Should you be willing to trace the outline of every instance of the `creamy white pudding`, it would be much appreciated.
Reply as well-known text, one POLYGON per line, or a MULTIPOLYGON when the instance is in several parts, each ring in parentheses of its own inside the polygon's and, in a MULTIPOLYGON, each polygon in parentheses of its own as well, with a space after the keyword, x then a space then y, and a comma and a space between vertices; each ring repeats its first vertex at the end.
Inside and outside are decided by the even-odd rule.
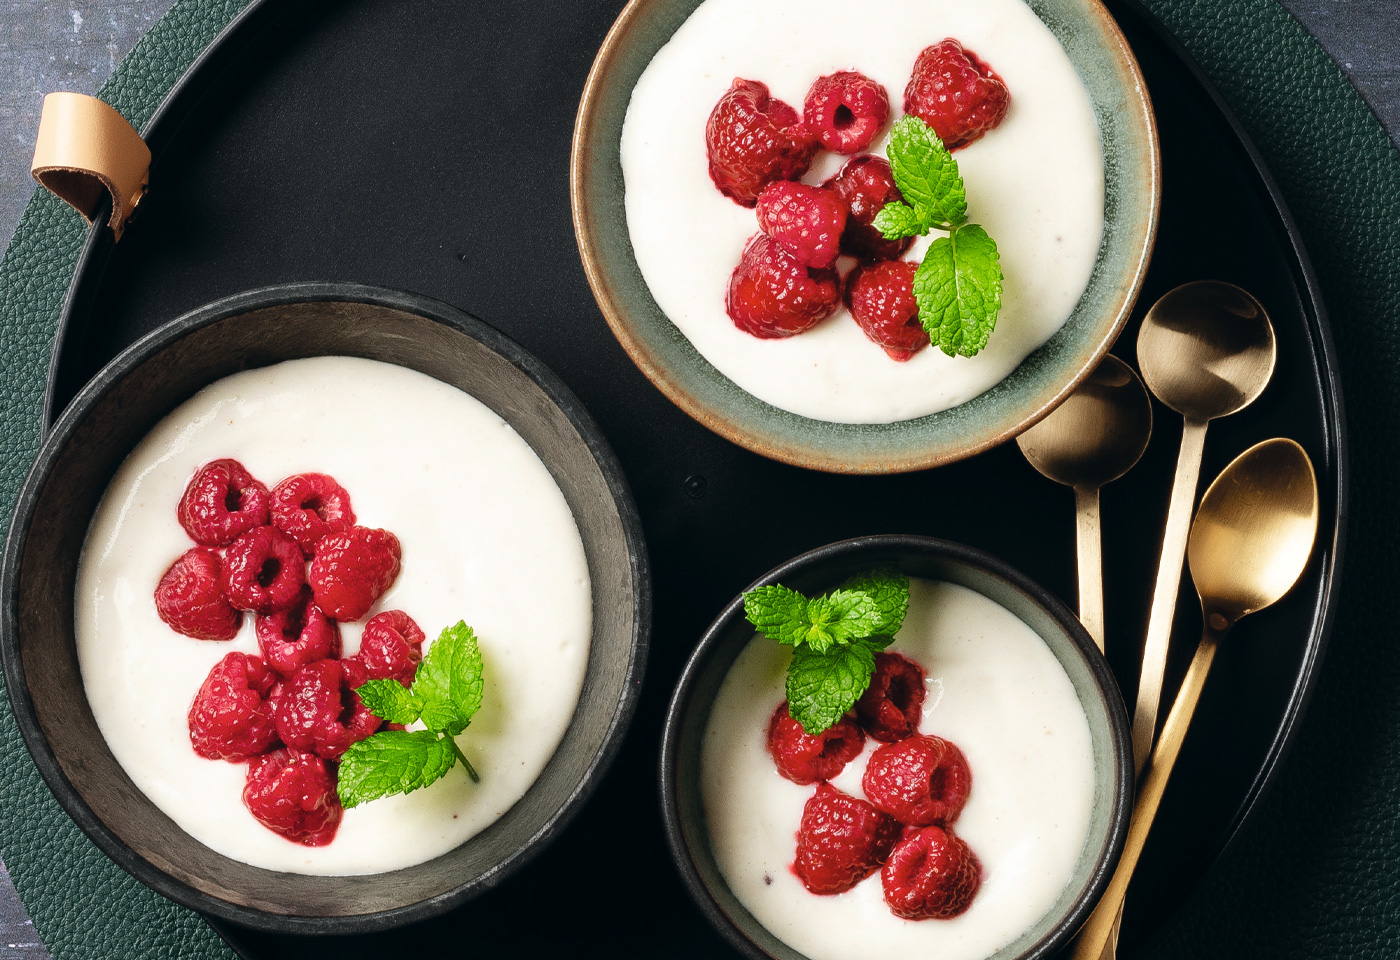
MULTIPOLYGON (((816 787, 795 784, 779 775, 766 745, 767 720, 783 696, 788 649, 760 635, 748 645, 727 674, 714 702, 702 747, 702 801, 715 859, 731 890, 760 923, 779 938, 813 960, 843 960, 871 956, 937 957, 941 960, 982 960, 1023 933, 1053 905, 1072 875, 1088 836, 1095 779, 1088 721, 1066 673, 1044 642, 1016 616, 983 595, 954 584, 913 580, 909 612, 891 649, 919 662, 926 671, 926 696, 919 732, 945 737, 963 749, 974 783, 966 805, 953 827, 982 861, 984 880, 968 911, 951 920, 907 921, 894 916, 885 904, 879 871, 845 893, 827 897, 810 894, 791 870, 802 809, 816 787)), ((831 783, 845 793, 864 798, 861 782, 868 758, 879 742, 868 739, 864 750, 831 783)))
MULTIPOLYGON (((994 386, 1061 328, 1084 292, 1096 260, 1103 232, 1104 180, 1101 142, 1088 93, 1059 42, 1022 0, 770 0, 705 0, 653 59, 633 90, 620 140, 626 213, 635 258, 658 306, 711 364, 749 394, 785 410, 821 421, 887 424, 958 406, 994 386), (927 347, 906 363, 893 362, 865 336, 844 309, 805 334, 783 340, 759 340, 737 329, 724 311, 726 285, 748 238, 758 230, 755 214, 720 194, 708 176, 704 130, 709 113, 736 77, 763 81, 774 96, 801 112, 808 88, 819 75, 855 69, 886 86, 896 120, 914 61, 923 47, 953 36, 997 70, 1011 93, 1011 107, 1002 125, 955 154, 967 187, 969 214, 997 240, 1005 278, 1002 312, 988 346, 974 358, 952 357, 927 347)), ((823 151, 803 182, 821 183, 847 158, 823 151)), ((922 238, 905 257, 919 261, 931 238, 922 238)), ((886 134, 867 151, 884 156, 886 134)))
MULTIPOLYGON (((206 388, 159 423, 118 469, 92 522, 79 566, 75 610, 79 664, 93 714, 114 756, 143 792, 189 834, 224 855, 272 870, 331 875, 381 872, 423 862, 456 847, 498 818, 526 792, 557 748, 579 698, 590 644, 592 594, 582 542, 562 493, 537 455, 505 421, 469 395, 413 370, 369 360, 336 357, 299 360, 236 374, 206 388), (287 475, 305 472, 331 473, 349 493, 359 524, 391 530, 402 542, 402 573, 369 613, 401 608, 419 623, 430 641, 446 626, 464 619, 478 635, 485 662, 484 704, 458 742, 482 777, 473 785, 460 766, 424 790, 374 801, 346 811, 333 843, 319 849, 295 844, 257 822, 240 801, 247 764, 200 759, 190 745, 186 712, 210 668, 232 650, 258 654, 251 613, 230 642, 199 641, 179 635, 158 618, 152 595, 166 567, 193 544, 176 519, 176 506, 189 479, 202 463, 232 456, 270 488, 287 475)), ((364 620, 341 626, 345 657, 357 652, 364 620)))

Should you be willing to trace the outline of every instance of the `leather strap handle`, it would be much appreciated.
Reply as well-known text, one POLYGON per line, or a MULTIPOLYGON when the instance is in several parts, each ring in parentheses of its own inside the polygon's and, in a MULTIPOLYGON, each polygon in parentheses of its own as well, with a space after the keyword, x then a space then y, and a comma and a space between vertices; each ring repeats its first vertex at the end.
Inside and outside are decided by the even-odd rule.
POLYGON ((69 92, 58 92, 45 95, 31 173, 37 181, 80 212, 91 223, 99 208, 104 192, 111 195, 112 207, 109 222, 117 240, 146 190, 151 153, 139 134, 118 111, 95 97, 69 92))

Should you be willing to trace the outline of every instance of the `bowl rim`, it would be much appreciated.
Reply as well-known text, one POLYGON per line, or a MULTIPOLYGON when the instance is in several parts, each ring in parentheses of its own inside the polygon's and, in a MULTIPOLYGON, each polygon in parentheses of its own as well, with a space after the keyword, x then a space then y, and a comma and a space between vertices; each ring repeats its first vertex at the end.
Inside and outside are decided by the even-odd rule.
MULTIPOLYGON (((906 472, 936 467, 970 457, 1010 440, 1048 416, 1092 372, 1123 331, 1140 295, 1156 242, 1160 215, 1162 175, 1160 142, 1154 109, 1141 69, 1118 23, 1101 0, 1075 0, 1100 27, 1108 54, 1119 66, 1125 92, 1131 97, 1131 113, 1142 120, 1147 161, 1139 173, 1148 188, 1148 216, 1132 230, 1126 245, 1131 249, 1132 276, 1121 291, 1115 313, 1091 349, 1081 356, 1069 379, 1041 403, 1001 429, 971 442, 928 444, 909 452, 885 450, 876 456, 863 449, 827 449, 812 443, 782 439, 765 433, 690 394, 681 384, 674 369, 645 339, 635 334, 624 310, 613 296, 602 252, 590 229, 594 202, 586 186, 588 169, 595 163, 589 145, 589 131, 597 121, 602 102, 602 89, 628 34, 643 12, 670 0, 629 0, 607 33, 589 71, 576 116, 570 155, 570 196, 573 228, 585 274, 600 311, 619 343, 640 371, 673 403, 698 422, 732 442, 764 456, 799 467, 835 473, 874 474, 906 472)), ((829 422, 790 413, 765 403, 780 415, 819 426, 829 422)), ((915 421, 905 420, 887 424, 861 425, 877 429, 915 421)))
POLYGON ((541 853, 575 818, 615 760, 638 706, 649 649, 653 610, 650 565, 639 513, 618 459, 582 402, 552 370, 504 333, 456 307, 421 294, 352 282, 298 282, 257 288, 207 303, 164 323, 117 354, 71 400, 43 439, 17 496, 0 561, 0 661, 10 704, 23 742, 49 791, 85 835, 108 857, 143 884, 183 906, 256 929, 289 934, 357 934, 385 930, 442 914, 493 888, 541 853), (416 903, 368 913, 334 916, 276 914, 226 901, 197 889, 166 872, 132 849, 92 811, 64 772, 42 730, 27 683, 19 648, 17 603, 23 555, 36 506, 51 473, 80 423, 109 391, 134 370, 191 333, 255 310, 301 303, 335 302, 380 306, 420 316, 474 339, 524 373, 567 418, 593 456, 618 513, 630 567, 633 627, 626 670, 610 722, 583 775, 549 818, 512 854, 477 877, 416 903))
POLYGON ((705 631, 685 665, 668 704, 662 732, 659 782, 664 830, 673 861, 687 890, 701 911, 729 943, 756 960, 773 960, 773 956, 748 937, 712 896, 692 858, 679 811, 679 740, 684 718, 690 708, 699 677, 712 652, 735 621, 743 616, 743 593, 760 586, 770 585, 820 566, 871 551, 919 553, 961 563, 987 573, 1028 597, 1064 629, 1085 662, 1107 709, 1114 764, 1112 774, 1113 800, 1105 844, 1081 896, 1048 933, 1016 960, 1039 960, 1053 956, 1082 926, 1108 886, 1125 843, 1132 812, 1135 776, 1132 758, 1130 724, 1120 690, 1102 652, 1074 613, 1059 599, 1017 569, 981 550, 953 541, 919 535, 891 534, 860 537, 834 542, 803 553, 774 568, 744 588, 720 613, 705 631))

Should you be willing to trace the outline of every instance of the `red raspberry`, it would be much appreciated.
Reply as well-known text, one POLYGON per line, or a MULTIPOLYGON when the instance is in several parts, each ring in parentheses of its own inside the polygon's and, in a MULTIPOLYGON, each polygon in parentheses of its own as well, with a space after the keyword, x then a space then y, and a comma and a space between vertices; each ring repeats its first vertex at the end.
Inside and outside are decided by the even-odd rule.
POLYGON ((873 142, 889 116, 889 101, 886 90, 882 85, 860 73, 852 71, 841 71, 817 79, 806 96, 804 107, 804 124, 820 141, 822 146, 837 153, 852 154, 866 148, 873 142))
POLYGON ((303 666, 284 682, 276 698, 273 712, 278 734, 287 746, 300 751, 312 751, 329 760, 338 759, 350 745, 369 736, 378 730, 383 721, 365 707, 353 689, 369 679, 362 665, 352 660, 324 659, 303 666))
POLYGON ((841 253, 869 260, 896 259, 904 253, 914 241, 912 237, 888 241, 871 223, 886 203, 903 199, 895 183, 889 163, 879 156, 862 155, 847 161, 836 175, 828 179, 823 186, 835 192, 848 206, 846 226, 841 238, 841 253))
POLYGON ((710 177, 719 190, 742 206, 753 208, 763 187, 775 180, 794 180, 806 172, 818 147, 817 141, 805 127, 793 107, 770 97, 768 87, 760 82, 736 78, 731 87, 719 100, 708 118, 705 134, 710 177))
POLYGON ((291 476, 281 481, 271 492, 271 523, 293 538, 300 546, 306 558, 312 556, 317 542, 327 534, 341 532, 352 526, 356 520, 347 491, 326 474, 310 473, 291 476))
POLYGON ((726 311, 739 329, 763 339, 783 338, 801 333, 830 316, 840 304, 841 282, 835 270, 810 268, 803 265, 779 243, 765 234, 756 234, 748 243, 739 264, 731 275, 726 300, 726 311))
POLYGON ((824 781, 804 806, 797 842, 794 872, 811 893, 820 895, 841 893, 850 889, 877 870, 900 836, 900 825, 866 801, 843 793, 824 781))
POLYGON ((295 603, 286 610, 256 618, 255 625, 259 647, 265 661, 283 677, 289 677, 305 664, 329 658, 338 658, 342 649, 338 625, 327 617, 312 601, 312 593, 309 587, 303 586, 295 603))
POLYGON ((1006 115, 1010 100, 1008 88, 991 67, 954 39, 948 38, 924 49, 916 59, 904 96, 904 111, 922 119, 932 128, 950 151, 971 143, 999 124, 1006 115))
POLYGON ((387 530, 354 526, 345 531, 328 535, 320 541, 310 564, 308 578, 314 592, 317 605, 329 616, 341 622, 352 622, 361 619, 378 599, 392 584, 399 573, 401 550, 398 539, 387 530))
POLYGON ((955 744, 936 736, 914 735, 897 742, 883 745, 873 751, 868 761, 862 784, 866 797, 879 809, 906 824, 923 826, 934 823, 951 823, 959 816, 972 786, 972 777, 965 757, 955 744))
POLYGON ((308 846, 323 846, 333 841, 343 813, 336 789, 336 780, 326 760, 316 755, 283 748, 253 759, 249 766, 243 796, 243 803, 259 822, 290 840, 308 846))
POLYGON ((422 656, 422 646, 425 636, 420 627, 403 611, 394 610, 381 613, 370 619, 365 626, 357 659, 363 664, 371 679, 396 679, 406 687, 411 685, 422 656))
POLYGON ((225 641, 233 639, 241 628, 242 614, 230 604, 220 588, 221 559, 216 551, 197 546, 179 557, 163 575, 155 591, 154 598, 157 612, 161 619, 177 632, 196 639, 225 641))
POLYGON ((770 719, 767 738, 768 748, 780 773, 789 780, 803 785, 836 777, 849 761, 859 755, 864 745, 865 735, 849 717, 845 717, 820 735, 807 735, 798 721, 790 717, 788 703, 785 699, 775 710, 770 719))
POLYGON ((189 733, 192 746, 197 754, 208 759, 240 760, 263 752, 276 741, 277 735, 268 699, 276 679, 275 673, 258 657, 232 651, 213 667, 196 695, 188 713, 189 733))
POLYGON ((790 181, 777 181, 768 185, 759 196, 756 212, 759 226, 768 236, 778 241, 803 265, 818 268, 830 268, 839 254, 839 242, 847 217, 846 207, 841 199, 828 190, 790 181))
POLYGON ((908 360, 931 342, 919 318, 918 305, 913 295, 912 282, 919 264, 901 260, 886 260, 858 266, 847 279, 845 299, 850 312, 868 338, 881 347, 891 359, 902 362, 908 360))
POLYGON ((245 532, 269 522, 269 495, 266 487, 258 481, 235 459, 219 459, 203 465, 189 482, 177 507, 177 519, 193 540, 202 546, 224 546, 245 532))
POLYGON ((305 580, 304 559, 296 542, 272 526, 261 526, 244 534, 227 548, 222 570, 221 585, 232 606, 265 615, 287 609, 295 604, 305 580))
POLYGON ((925 672, 919 664, 899 654, 882 652, 875 654, 875 670, 869 686, 855 706, 858 721, 865 732, 875 739, 887 743, 899 741, 917 732, 926 692, 924 684, 925 672))
POLYGON ((980 862, 968 845, 948 828, 927 826, 897 843, 882 867, 881 876, 885 901, 895 915, 909 920, 950 919, 964 912, 970 905, 980 886, 982 870, 980 862))

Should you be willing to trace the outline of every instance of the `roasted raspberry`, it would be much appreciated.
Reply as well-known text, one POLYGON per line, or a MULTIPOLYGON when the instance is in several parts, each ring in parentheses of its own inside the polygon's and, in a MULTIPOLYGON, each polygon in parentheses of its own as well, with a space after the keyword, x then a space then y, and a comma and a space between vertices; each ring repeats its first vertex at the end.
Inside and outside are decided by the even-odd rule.
POLYGON ((334 839, 343 811, 336 789, 336 780, 326 760, 316 755, 283 748, 253 759, 249 766, 243 794, 243 803, 259 822, 290 840, 308 846, 324 846, 334 839))
POLYGON ((399 573, 401 549, 398 539, 387 530, 354 526, 343 532, 328 535, 320 541, 310 564, 308 578, 314 592, 316 603, 327 615, 340 622, 352 622, 361 619, 378 599, 393 583, 399 573))
POLYGON ((934 825, 926 827, 898 842, 883 865, 881 876, 885 902, 895 915, 910 920, 949 919, 963 913, 970 905, 980 886, 982 869, 979 860, 967 844, 950 829, 934 825))
POLYGON ((227 549, 222 570, 221 585, 232 606, 265 615, 287 609, 295 604, 305 581, 305 563, 299 547, 291 538, 270 525, 256 528, 242 535, 227 549))
POLYGON ((951 823, 959 816, 972 786, 972 777, 966 760, 960 749, 950 742, 936 736, 914 735, 897 742, 885 744, 873 751, 868 761, 862 784, 866 797, 879 809, 906 824, 923 826, 934 823, 951 823))
POLYGON ((756 234, 748 243, 739 264, 730 278, 725 310, 738 328, 757 337, 767 339, 788 337, 801 333, 830 316, 840 304, 841 288, 840 278, 834 270, 810 268, 803 265, 778 242, 764 234, 756 234))
POLYGON ((844 202, 831 191, 791 181, 777 181, 767 186, 760 195, 756 210, 759 227, 770 237, 779 242, 803 265, 818 268, 830 268, 839 254, 839 245, 847 214, 844 202))
POLYGON ((274 712, 277 733, 288 747, 301 751, 313 751, 320 756, 332 760, 338 759, 351 744, 369 736, 378 730, 382 721, 364 706, 353 689, 369 679, 362 665, 349 660, 324 659, 303 666, 284 682, 275 699, 274 712))
POLYGON ((277 676, 260 658, 232 651, 213 667, 195 697, 188 714, 190 740, 196 754, 209 759, 240 760, 263 752, 276 741, 277 736, 271 710, 267 701, 277 676))
POLYGON ((312 601, 312 592, 308 586, 303 586, 294 604, 286 610, 257 618, 255 623, 258 642, 264 660, 283 677, 289 677, 305 664, 329 658, 338 658, 342 649, 338 625, 327 617, 312 601))
POLYGON ((910 80, 904 95, 904 111, 922 119, 934 130, 949 150, 955 150, 974 141, 999 124, 1007 114, 1010 98, 1006 85, 988 65, 954 39, 948 38, 923 50, 916 59, 910 80))
POLYGON ((817 141, 805 127, 793 107, 770 97, 768 87, 760 82, 736 78, 731 87, 719 100, 708 118, 705 134, 710 176, 719 190, 742 206, 752 208, 765 185, 777 180, 794 180, 806 172, 818 147, 817 141))
POLYGON ((845 298, 849 310, 867 337, 882 348, 891 359, 902 362, 908 360, 931 342, 919 318, 918 305, 912 292, 912 282, 919 264, 901 260, 886 260, 858 266, 848 277, 845 298))
POLYGON ((155 605, 159 617, 178 633, 200 640, 230 640, 239 632, 243 615, 229 603, 220 586, 221 560, 217 552, 207 548, 197 547, 189 550, 175 561, 162 577, 155 591, 155 605))
POLYGON ((836 777, 851 759, 859 755, 864 745, 864 734, 849 717, 843 718, 822 734, 814 736, 806 734, 799 722, 790 716, 787 701, 783 701, 772 714, 768 728, 767 745, 779 772, 789 780, 803 785, 836 777))
POLYGON ((813 894, 836 894, 848 890, 877 870, 900 836, 901 828, 899 824, 864 800, 844 794, 828 783, 819 783, 815 794, 805 803, 798 833, 794 871, 807 889, 813 894))
POLYGON ((422 654, 422 646, 425 636, 420 627, 403 611, 394 610, 381 613, 370 619, 365 626, 357 659, 363 664, 371 679, 397 679, 406 687, 412 683, 422 654))
POLYGON ((857 702, 855 708, 858 722, 864 731, 874 739, 888 743, 899 741, 917 732, 926 692, 924 684, 925 672, 919 664, 896 653, 879 652, 875 654, 875 670, 868 688, 857 702))
POLYGON ((841 240, 841 253, 869 260, 895 259, 901 256, 913 242, 912 237, 888 241, 871 223, 885 204, 903 199, 894 181, 891 167, 884 158, 865 154, 847 161, 836 175, 828 179, 823 185, 837 194, 847 206, 848 214, 841 240))
POLYGON ((298 543, 307 558, 313 555, 315 545, 327 534, 341 532, 353 526, 355 519, 348 493, 331 477, 324 474, 311 473, 291 476, 281 481, 273 490, 271 496, 271 523, 298 543))
POLYGON ((853 154, 868 147, 873 142, 888 118, 890 109, 887 92, 882 85, 858 72, 840 71, 817 79, 807 94, 804 105, 804 124, 826 149, 843 154, 853 154))
POLYGON ((202 546, 224 546, 246 532, 269 522, 269 495, 266 487, 258 481, 235 459, 219 459, 203 465, 189 482, 178 505, 177 516, 180 523, 194 541, 202 546))

